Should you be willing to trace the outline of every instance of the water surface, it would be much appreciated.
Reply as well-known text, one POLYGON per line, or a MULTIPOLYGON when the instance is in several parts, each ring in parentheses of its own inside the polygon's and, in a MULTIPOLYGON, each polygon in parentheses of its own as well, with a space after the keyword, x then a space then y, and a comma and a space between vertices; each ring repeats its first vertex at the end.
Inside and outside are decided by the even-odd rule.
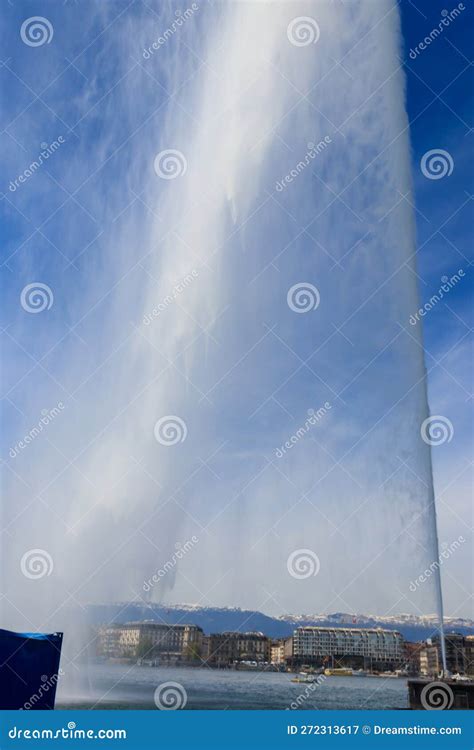
POLYGON ((132 709, 156 709, 154 700, 155 690, 164 683, 173 682, 183 687, 187 697, 186 710, 288 709, 407 709, 407 685, 405 679, 374 677, 327 677, 319 686, 291 682, 293 675, 288 673, 254 672, 193 668, 139 667, 135 665, 108 664, 104 665, 92 665, 89 670, 90 688, 72 698, 58 692, 57 708, 132 709))

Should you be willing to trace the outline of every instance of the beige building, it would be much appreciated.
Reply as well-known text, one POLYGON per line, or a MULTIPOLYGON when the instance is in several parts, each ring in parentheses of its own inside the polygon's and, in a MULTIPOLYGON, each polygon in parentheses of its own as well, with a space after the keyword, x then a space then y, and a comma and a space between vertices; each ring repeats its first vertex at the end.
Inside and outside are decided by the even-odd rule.
POLYGON ((439 655, 437 646, 428 644, 419 651, 419 662, 420 676, 436 677, 440 671, 440 666, 439 655))
POLYGON ((293 656, 293 638, 291 635, 290 637, 273 641, 270 647, 270 659, 272 664, 283 664, 293 656))
POLYGON ((281 664, 285 662, 285 640, 279 640, 271 643, 270 650, 270 660, 272 664, 281 664))
POLYGON ((156 623, 140 622, 142 623, 130 623, 100 628, 98 635, 98 655, 108 658, 156 659, 177 661, 197 659, 201 657, 203 632, 199 626, 185 624, 171 625, 156 623))

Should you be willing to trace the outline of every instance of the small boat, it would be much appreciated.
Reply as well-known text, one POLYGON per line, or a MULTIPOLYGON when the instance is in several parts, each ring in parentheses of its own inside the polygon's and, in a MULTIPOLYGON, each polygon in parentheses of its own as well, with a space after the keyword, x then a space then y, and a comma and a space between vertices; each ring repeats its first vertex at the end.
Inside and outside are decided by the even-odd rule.
POLYGON ((317 683, 317 681, 315 678, 311 678, 307 677, 305 678, 299 677, 298 677, 291 679, 292 684, 293 683, 299 683, 310 684, 317 683))
POLYGON ((353 676, 353 670, 349 668, 328 668, 323 672, 327 676, 353 676))
POLYGON ((303 665, 300 670, 299 674, 302 675, 316 675, 323 674, 324 672, 324 667, 316 667, 308 666, 303 665))

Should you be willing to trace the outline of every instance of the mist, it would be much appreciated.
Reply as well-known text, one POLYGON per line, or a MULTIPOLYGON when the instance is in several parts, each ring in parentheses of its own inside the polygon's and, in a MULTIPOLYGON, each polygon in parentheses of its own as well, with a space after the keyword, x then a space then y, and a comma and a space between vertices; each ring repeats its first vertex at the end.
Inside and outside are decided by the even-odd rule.
MULTIPOLYGON (((74 16, 54 8, 55 38, 40 57, 19 42, 15 60, 36 90, 49 86, 43 98, 56 116, 39 102, 16 119, 12 133, 33 154, 37 143, 64 135, 65 143, 27 183, 9 196, 12 212, 19 211, 31 221, 31 239, 7 248, 7 350, 4 458, 3 626, 18 630, 68 630, 70 610, 94 602, 159 601, 257 609, 272 614, 312 612, 429 613, 436 609, 434 578, 412 593, 408 586, 438 555, 433 523, 430 449, 419 430, 428 413, 420 326, 410 328, 409 317, 418 304, 408 122, 405 109, 398 7, 394 0, 366 0, 353 4, 321 2, 206 3, 184 16, 174 5, 94 6, 79 39, 73 33, 74 16), (38 315, 20 305, 21 290, 33 281, 47 284, 55 300, 38 315), (53 408, 59 410, 37 436, 12 456, 12 449, 53 408), (24 575, 30 550, 40 550, 40 575, 24 575), (294 576, 295 551, 313 567, 311 576, 294 576)), ((12 148, 5 173, 14 177, 31 160, 12 148)))

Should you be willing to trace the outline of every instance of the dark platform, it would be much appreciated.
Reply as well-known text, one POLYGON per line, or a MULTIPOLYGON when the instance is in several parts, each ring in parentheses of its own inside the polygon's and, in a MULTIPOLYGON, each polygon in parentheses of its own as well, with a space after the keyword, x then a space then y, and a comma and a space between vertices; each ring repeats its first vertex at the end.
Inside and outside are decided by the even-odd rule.
POLYGON ((408 679, 409 703, 411 709, 422 710, 464 710, 474 709, 474 681, 458 681, 450 679, 408 679))
POLYGON ((46 634, 40 633, 18 633, 0 629, 0 710, 49 710, 54 709, 56 689, 60 671, 59 666, 63 633, 46 634))

